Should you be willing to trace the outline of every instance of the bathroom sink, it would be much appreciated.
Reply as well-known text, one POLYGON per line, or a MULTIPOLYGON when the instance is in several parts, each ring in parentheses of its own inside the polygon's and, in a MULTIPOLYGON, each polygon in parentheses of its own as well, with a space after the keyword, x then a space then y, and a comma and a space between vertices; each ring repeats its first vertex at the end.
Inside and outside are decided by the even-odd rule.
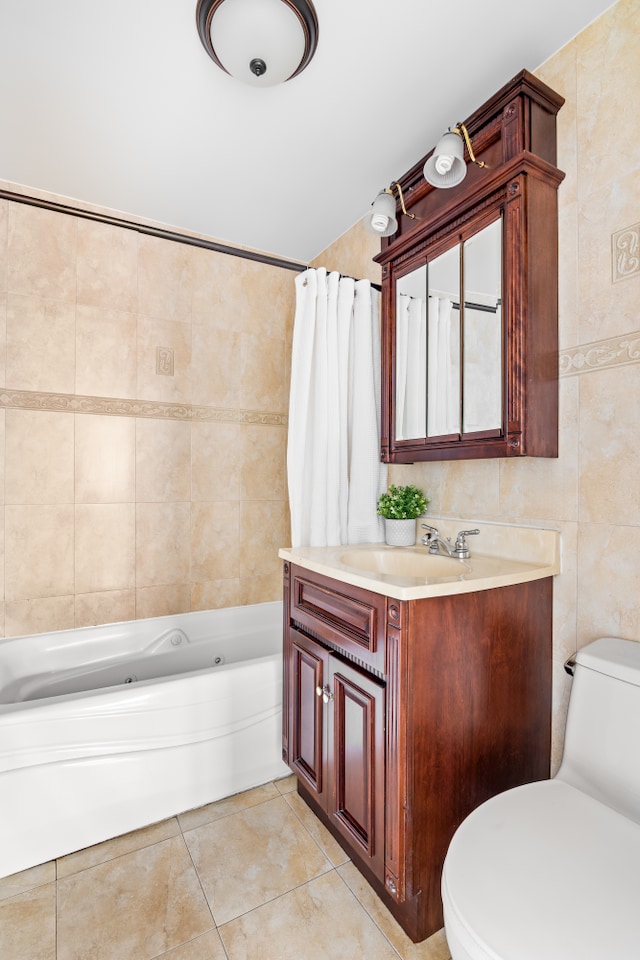
POLYGON ((345 544, 320 547, 304 546, 279 549, 279 556, 287 563, 354 587, 367 589, 378 594, 400 600, 411 600, 461 594, 514 585, 553 576, 560 572, 560 535, 558 531, 466 520, 432 517, 445 541, 453 543, 460 530, 479 527, 482 532, 470 559, 462 560, 446 556, 441 546, 441 554, 430 554, 428 547, 419 542, 408 547, 392 547, 381 543, 345 544))
POLYGON ((459 576, 468 570, 468 565, 459 559, 430 554, 425 549, 424 553, 409 549, 394 548, 374 550, 355 550, 347 551, 340 556, 340 562, 347 566, 368 572, 397 576, 420 578, 438 578, 459 576))

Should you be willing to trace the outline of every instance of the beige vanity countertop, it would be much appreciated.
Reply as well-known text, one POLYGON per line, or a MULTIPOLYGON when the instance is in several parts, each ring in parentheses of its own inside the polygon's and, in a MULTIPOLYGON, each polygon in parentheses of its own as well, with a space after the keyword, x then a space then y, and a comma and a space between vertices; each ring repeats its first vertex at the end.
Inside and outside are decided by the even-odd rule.
POLYGON ((428 549, 418 542, 415 547, 390 547, 382 543, 320 547, 280 548, 279 558, 309 570, 345 583, 400 600, 409 600, 471 592, 518 584, 555 575, 560 572, 560 533, 554 530, 470 521, 425 517, 416 522, 427 521, 438 529, 443 537, 454 536, 459 529, 480 529, 480 535, 467 538, 472 556, 467 560, 451 560, 453 574, 449 576, 408 576, 361 569, 352 562, 362 552, 364 565, 370 561, 365 555, 390 551, 418 557, 428 556, 428 549), (344 562, 343 557, 349 554, 351 563, 344 562))

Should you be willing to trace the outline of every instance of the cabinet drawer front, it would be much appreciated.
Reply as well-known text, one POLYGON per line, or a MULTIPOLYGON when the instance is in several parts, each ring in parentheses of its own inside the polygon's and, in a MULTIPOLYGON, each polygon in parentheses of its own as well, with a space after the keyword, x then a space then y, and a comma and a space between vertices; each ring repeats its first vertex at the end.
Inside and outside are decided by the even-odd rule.
POLYGON ((335 581, 293 566, 291 588, 291 619, 307 628, 315 634, 349 653, 366 665, 370 666, 382 673, 384 669, 384 641, 386 598, 349 585, 342 591, 335 581))

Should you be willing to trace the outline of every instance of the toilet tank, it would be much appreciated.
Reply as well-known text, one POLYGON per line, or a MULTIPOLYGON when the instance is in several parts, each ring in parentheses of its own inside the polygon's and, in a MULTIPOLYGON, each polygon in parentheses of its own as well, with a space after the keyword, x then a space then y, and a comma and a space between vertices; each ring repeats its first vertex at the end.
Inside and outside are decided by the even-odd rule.
POLYGON ((569 783, 630 818, 640 823, 640 643, 609 637, 596 640, 578 652, 570 698, 562 763, 556 777, 569 783))

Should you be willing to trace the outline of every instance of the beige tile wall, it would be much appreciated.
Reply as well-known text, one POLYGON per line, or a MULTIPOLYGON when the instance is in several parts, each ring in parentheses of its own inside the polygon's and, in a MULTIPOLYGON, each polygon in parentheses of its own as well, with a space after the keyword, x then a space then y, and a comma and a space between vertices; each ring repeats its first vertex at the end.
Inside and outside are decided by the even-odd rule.
POLYGON ((0 526, 0 629, 7 635, 275 599, 282 594, 277 547, 289 539, 285 476, 286 420, 295 275, 292 271, 9 200, 0 200, 0 493, 3 510, 0 526), (158 369, 158 347, 174 364, 158 369))
MULTIPOLYGON (((560 759, 569 683, 562 667, 565 657, 598 636, 610 634, 640 641, 640 268, 640 139, 633 134, 640 93, 640 0, 621 0, 539 69, 536 74, 567 99, 558 117, 559 165, 567 174, 559 193, 560 411, 560 452, 557 460, 538 459, 454 462, 391 467, 390 481, 417 483, 430 493, 433 514, 547 525, 563 531, 563 572, 555 582, 554 650, 554 769, 560 759), (622 279, 613 281, 612 236, 629 228, 622 279)), ((317 259, 319 263, 354 262, 352 269, 366 276, 366 259, 378 251, 377 243, 358 226, 317 259)))
MULTIPOLYGON (((3 568, 5 635, 277 598, 281 594, 277 547, 289 541, 285 486, 285 415, 294 298, 291 272, 6 201, 0 201, 0 385, 0 478, 4 477, 4 523, 0 527, 0 576, 3 568), (173 377, 156 373, 156 347, 174 350, 173 377)), ((554 630, 554 764, 559 760, 569 686, 561 665, 567 655, 606 632, 640 640, 640 402, 640 274, 627 247, 623 279, 613 282, 612 237, 628 227, 637 246, 640 229, 640 140, 633 136, 633 112, 640 98, 640 0, 621 0, 539 69, 538 74, 567 99, 559 115, 559 164, 567 175, 559 194, 560 282, 560 454, 557 460, 487 461, 414 465, 391 468, 390 480, 420 483, 432 497, 432 513, 555 526, 563 533, 563 574, 556 579, 554 630)), ((378 282, 377 241, 357 225, 316 258, 314 264, 378 282)))

